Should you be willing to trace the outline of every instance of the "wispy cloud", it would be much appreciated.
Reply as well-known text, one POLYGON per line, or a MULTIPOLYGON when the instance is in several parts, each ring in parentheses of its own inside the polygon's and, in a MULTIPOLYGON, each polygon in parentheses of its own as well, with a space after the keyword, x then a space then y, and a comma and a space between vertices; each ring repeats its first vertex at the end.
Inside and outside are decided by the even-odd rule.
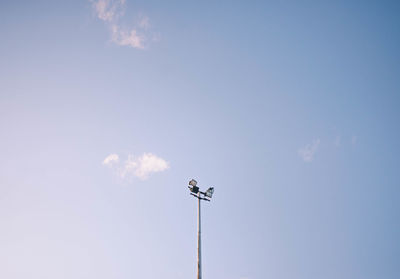
POLYGON ((310 144, 308 144, 304 147, 299 149, 298 152, 299 155, 305 162, 309 162, 313 161, 315 153, 316 153, 320 144, 320 139, 316 139, 310 144))
POLYGON ((103 164, 112 168, 117 176, 122 179, 128 179, 133 176, 138 178, 144 180, 148 179, 150 175, 167 170, 170 167, 168 162, 162 158, 155 155, 151 153, 144 153, 142 156, 136 157, 129 155, 127 160, 123 164, 119 164, 119 156, 116 154, 111 154, 104 159, 103 164))
POLYGON ((141 179, 147 179, 150 174, 158 172, 161 172, 169 168, 169 165, 165 160, 150 153, 146 153, 141 156, 142 157, 137 158, 137 167, 134 172, 134 175, 140 178, 141 179))
POLYGON ((105 22, 110 31, 111 35, 111 41, 118 45, 122 46, 126 46, 139 49, 145 49, 145 44, 148 40, 147 37, 147 32, 150 27, 150 19, 146 16, 140 15, 139 19, 135 25, 128 27, 123 27, 120 23, 120 19, 124 16, 126 8, 126 0, 89 0, 92 4, 93 9, 99 19, 105 22))
POLYGON ((110 166, 110 167, 117 163, 119 163, 119 156, 116 154, 111 154, 107 156, 103 161, 103 165, 110 166))
POLYGON ((139 35, 138 34, 136 29, 126 30, 122 30, 120 29, 122 28, 117 25, 113 25, 112 28, 112 41, 117 44, 121 46, 129 46, 134 48, 143 49, 144 47, 144 37, 139 35))
POLYGON ((99 0, 95 1, 91 0, 94 9, 99 19, 110 22, 114 21, 119 17, 123 15, 124 11, 125 0, 99 0))

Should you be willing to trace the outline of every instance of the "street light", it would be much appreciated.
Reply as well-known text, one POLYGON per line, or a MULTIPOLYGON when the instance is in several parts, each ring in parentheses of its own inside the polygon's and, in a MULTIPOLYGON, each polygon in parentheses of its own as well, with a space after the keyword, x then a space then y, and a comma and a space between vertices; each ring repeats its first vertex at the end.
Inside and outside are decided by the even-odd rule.
POLYGON ((201 279, 202 278, 201 267, 201 218, 200 201, 203 200, 209 201, 212 197, 214 191, 213 187, 208 188, 206 192, 202 192, 197 185, 197 181, 193 179, 189 181, 189 185, 188 187, 190 191, 190 194, 198 199, 198 249, 197 270, 197 279, 201 279))

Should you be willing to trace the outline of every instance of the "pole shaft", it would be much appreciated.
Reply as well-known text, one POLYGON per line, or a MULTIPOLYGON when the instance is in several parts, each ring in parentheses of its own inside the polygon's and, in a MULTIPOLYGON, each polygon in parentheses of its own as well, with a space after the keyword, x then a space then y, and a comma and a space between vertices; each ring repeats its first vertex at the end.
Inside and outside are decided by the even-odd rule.
POLYGON ((198 262, 197 260, 198 266, 197 275, 197 279, 201 279, 202 278, 201 265, 201 213, 200 198, 198 198, 198 262))

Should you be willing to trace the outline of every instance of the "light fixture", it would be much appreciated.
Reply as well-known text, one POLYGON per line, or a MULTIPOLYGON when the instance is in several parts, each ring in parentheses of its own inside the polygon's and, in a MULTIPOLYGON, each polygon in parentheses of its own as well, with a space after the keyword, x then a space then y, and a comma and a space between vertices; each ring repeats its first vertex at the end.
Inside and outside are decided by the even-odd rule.
POLYGON ((214 188, 212 187, 211 187, 205 192, 205 196, 209 198, 213 198, 212 197, 214 191, 214 188))
POLYGON ((193 179, 189 182, 189 186, 190 185, 189 187, 190 191, 195 194, 198 194, 199 190, 199 187, 195 186, 197 185, 197 181, 193 179), (193 187, 190 187, 191 185, 193 187))
POLYGON ((197 181, 193 179, 189 181, 189 185, 194 187, 195 186, 197 185, 197 181))

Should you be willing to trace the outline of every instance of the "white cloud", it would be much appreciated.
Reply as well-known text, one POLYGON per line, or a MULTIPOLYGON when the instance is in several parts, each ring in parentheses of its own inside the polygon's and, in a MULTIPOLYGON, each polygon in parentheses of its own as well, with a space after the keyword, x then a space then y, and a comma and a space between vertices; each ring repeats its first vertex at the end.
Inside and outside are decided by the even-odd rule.
POLYGON ((112 41, 119 45, 124 46, 132 46, 130 47, 142 49, 144 48, 143 41, 144 43, 144 37, 137 34, 137 31, 134 29, 129 30, 131 31, 120 30, 120 26, 114 25, 112 27, 112 41))
POLYGON ((307 145, 304 147, 299 149, 298 152, 298 153, 302 158, 305 162, 310 162, 312 161, 317 150, 320 144, 320 139, 314 139, 312 143, 307 145))
POLYGON ((132 26, 127 28, 123 28, 119 22, 119 19, 124 15, 126 7, 125 6, 126 0, 89 0, 92 4, 94 10, 98 18, 105 22, 111 33, 111 41, 121 46, 126 46, 139 49, 144 49, 145 47, 144 42, 148 41, 147 38, 147 32, 150 27, 150 21, 148 17, 143 15, 140 16, 138 21, 132 26))
POLYGON ((112 166, 114 164, 118 163, 119 161, 119 156, 116 154, 110 154, 110 155, 106 157, 103 161, 103 165, 112 166))
POLYGON ((99 19, 110 22, 115 20, 119 17, 124 13, 124 10, 125 0, 99 0, 95 1, 91 0, 94 9, 99 19))
POLYGON ((120 178, 124 178, 128 175, 134 172, 137 167, 137 163, 134 159, 133 156, 129 155, 123 166, 118 168, 117 173, 120 178))
POLYGON ((151 173, 160 172, 165 170, 169 168, 169 164, 165 160, 150 153, 145 153, 140 157, 138 158, 137 163, 138 161, 138 166, 135 171, 134 174, 141 179, 147 179, 147 178, 151 173))
POLYGON ((116 175, 122 179, 128 179, 133 176, 138 178, 144 180, 148 179, 151 174, 164 171, 169 169, 169 164, 166 160, 151 153, 145 153, 141 156, 136 158, 130 154, 127 159, 122 165, 118 164, 119 158, 117 154, 112 154, 108 156, 104 159, 103 164, 112 167, 116 175))

